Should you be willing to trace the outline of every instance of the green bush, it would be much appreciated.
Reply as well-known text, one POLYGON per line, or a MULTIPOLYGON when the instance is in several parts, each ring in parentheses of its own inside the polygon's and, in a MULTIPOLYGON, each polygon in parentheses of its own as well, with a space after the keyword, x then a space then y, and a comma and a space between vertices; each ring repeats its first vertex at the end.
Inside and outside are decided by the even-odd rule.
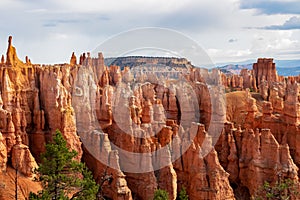
POLYGON ((178 200, 188 200, 189 199, 187 194, 186 191, 185 187, 182 187, 182 188, 179 193, 177 199, 178 200))
POLYGON ((260 187, 256 193, 252 198, 254 200, 263 200, 267 199, 268 200, 284 200, 295 199, 299 199, 298 187, 298 183, 295 183, 293 180, 289 179, 281 179, 283 180, 278 181, 273 185, 266 181, 264 182, 263 186, 260 187))
POLYGON ((159 189, 155 191, 153 200, 169 200, 169 198, 168 194, 165 190, 159 189))

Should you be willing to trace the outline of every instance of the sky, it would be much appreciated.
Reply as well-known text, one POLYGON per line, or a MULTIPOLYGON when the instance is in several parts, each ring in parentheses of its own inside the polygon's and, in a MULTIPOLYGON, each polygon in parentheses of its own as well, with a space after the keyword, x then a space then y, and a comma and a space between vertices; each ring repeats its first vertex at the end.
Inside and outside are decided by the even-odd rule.
POLYGON ((103 42, 115 35, 128 30, 144 27, 156 27, 172 29, 183 34, 197 42, 207 53, 214 63, 220 63, 237 62, 247 60, 254 60, 260 57, 271 57, 282 60, 300 59, 300 0, 294 0, 172 0, 71 0, 0 0, 0 53, 6 54, 8 35, 13 35, 13 45, 17 48, 17 52, 20 59, 24 60, 27 54, 33 63, 68 63, 73 50, 77 56, 84 52, 92 51, 103 42))

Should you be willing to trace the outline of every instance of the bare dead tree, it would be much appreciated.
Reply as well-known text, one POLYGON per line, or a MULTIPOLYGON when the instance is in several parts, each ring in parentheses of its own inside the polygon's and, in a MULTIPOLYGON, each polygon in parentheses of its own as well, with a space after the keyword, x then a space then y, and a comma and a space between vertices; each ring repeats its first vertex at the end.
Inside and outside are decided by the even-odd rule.
POLYGON ((110 184, 112 182, 113 178, 112 179, 112 174, 109 175, 107 172, 108 167, 106 167, 106 168, 102 175, 100 179, 99 185, 99 189, 97 195, 98 200, 105 200, 104 196, 103 195, 103 188, 102 190, 103 185, 107 182, 110 184))
POLYGON ((16 165, 15 174, 15 200, 18 200, 18 164, 16 165))

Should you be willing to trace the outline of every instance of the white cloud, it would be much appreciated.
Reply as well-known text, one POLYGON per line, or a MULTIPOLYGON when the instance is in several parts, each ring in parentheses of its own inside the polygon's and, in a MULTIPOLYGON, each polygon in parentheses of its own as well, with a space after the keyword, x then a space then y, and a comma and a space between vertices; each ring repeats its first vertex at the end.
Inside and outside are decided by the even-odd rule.
POLYGON ((273 31, 271 32, 259 32, 261 33, 255 35, 252 47, 252 51, 257 52, 262 52, 260 53, 267 52, 275 52, 277 51, 290 49, 291 50, 297 48, 299 48, 299 41, 295 39, 292 38, 293 32, 291 31, 273 31), (259 38, 263 38, 263 40, 259 40, 259 38))
POLYGON ((43 8, 38 8, 40 9, 35 9, 25 10, 25 12, 32 13, 43 13, 47 12, 47 9, 43 8))
POLYGON ((208 49, 207 52, 210 57, 215 61, 215 63, 222 61, 223 62, 227 62, 242 61, 248 58, 252 53, 250 49, 229 50, 219 49, 208 49))
POLYGON ((75 12, 86 13, 95 12, 114 13, 118 13, 127 16, 125 15, 130 14, 124 11, 133 12, 140 12, 144 11, 148 12, 150 11, 154 13, 169 12, 178 9, 186 4, 190 2, 196 1, 192 0, 188 0, 184 1, 170 0, 163 1, 157 0, 146 0, 142 1, 138 0, 115 0, 111 1, 103 0, 88 0, 90 1, 82 0, 63 0, 65 1, 57 0, 48 1, 42 0, 37 3, 37 1, 32 1, 35 3, 42 5, 46 8, 48 8, 52 10, 56 10, 56 12, 75 12))
POLYGON ((233 43, 238 41, 238 39, 234 38, 232 38, 228 40, 229 43, 233 43))
POLYGON ((300 29, 300 17, 296 16, 294 16, 290 18, 281 25, 273 25, 264 27, 264 29, 275 30, 285 30, 300 29))
POLYGON ((240 0, 240 5, 241 9, 252 9, 256 10, 258 14, 265 14, 269 15, 278 14, 300 14, 300 9, 299 11, 300 3, 298 0, 266 0, 240 0))

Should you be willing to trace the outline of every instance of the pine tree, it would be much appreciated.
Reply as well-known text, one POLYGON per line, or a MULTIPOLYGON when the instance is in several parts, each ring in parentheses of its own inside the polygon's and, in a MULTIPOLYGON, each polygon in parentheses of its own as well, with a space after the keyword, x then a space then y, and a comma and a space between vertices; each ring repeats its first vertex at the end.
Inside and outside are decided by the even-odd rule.
POLYGON ((85 199, 90 200, 95 200, 98 187, 93 178, 91 173, 84 164, 73 159, 77 156, 77 152, 73 150, 71 151, 68 149, 67 144, 60 131, 57 130, 52 143, 46 144, 46 151, 41 156, 42 162, 38 169, 39 177, 39 181, 41 181, 44 189, 37 194, 31 193, 28 199, 37 200, 81 200, 85 199))
POLYGON ((153 200, 168 200, 169 199, 168 194, 165 190, 159 189, 155 191, 153 200))
POLYGON ((178 196, 177 199, 180 200, 188 200, 189 199, 187 194, 186 191, 185 187, 182 187, 181 191, 180 191, 178 196))
POLYGON ((256 200, 261 200, 265 199, 272 200, 278 200, 276 199, 283 200, 294 199, 298 199, 300 198, 298 190, 299 186, 299 183, 292 180, 288 178, 284 179, 285 178, 279 178, 279 181, 276 181, 275 184, 270 184, 269 182, 265 181, 263 185, 257 190, 255 194, 251 199, 256 200))

